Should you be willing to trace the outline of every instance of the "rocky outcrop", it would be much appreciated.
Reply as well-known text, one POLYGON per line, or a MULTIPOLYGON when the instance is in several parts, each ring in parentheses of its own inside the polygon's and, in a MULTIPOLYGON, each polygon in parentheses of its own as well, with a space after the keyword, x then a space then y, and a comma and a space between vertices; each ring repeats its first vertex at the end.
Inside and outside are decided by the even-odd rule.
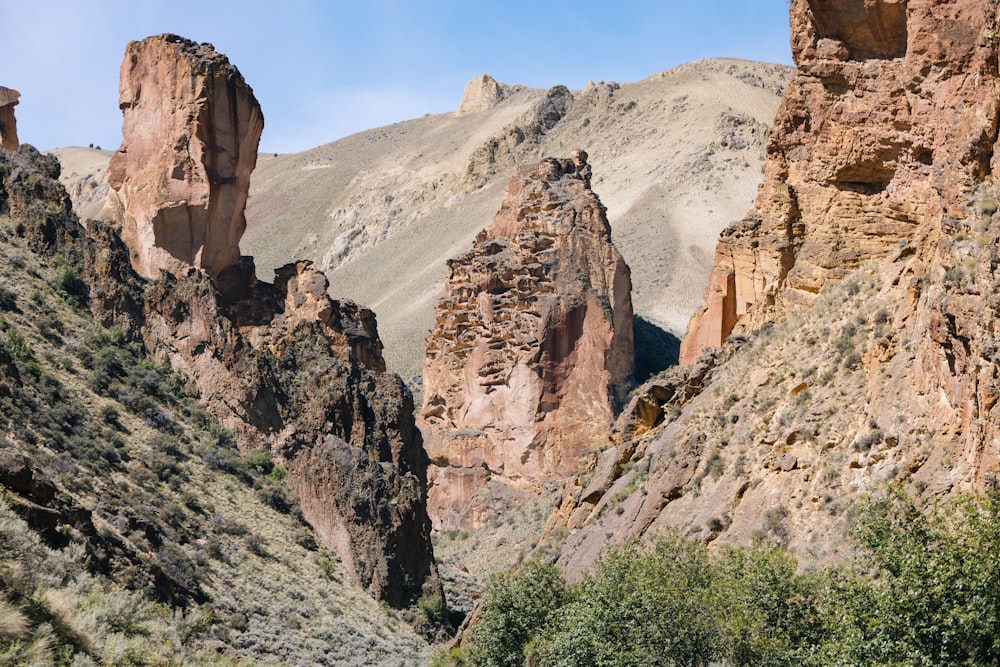
POLYGON ((156 279, 162 269, 180 276, 192 265, 214 277, 240 260, 239 241, 246 227, 244 211, 263 121, 259 104, 238 70, 209 44, 198 44, 174 35, 165 34, 128 44, 122 66, 119 103, 123 113, 123 142, 108 167, 107 177, 112 189, 100 218, 121 225, 122 237, 130 249, 132 265, 141 276, 156 279))
POLYGON ((798 70, 781 105, 770 138, 765 178, 752 215, 722 233, 703 309, 692 318, 682 349, 682 363, 690 362, 707 347, 719 345, 732 331, 749 332, 812 301, 819 290, 870 260, 889 256, 901 241, 915 236, 943 215, 954 216, 969 199, 969 187, 989 174, 997 129, 995 41, 993 9, 989 2, 973 0, 948 4, 928 0, 868 2, 849 0, 798 0, 792 3, 792 43, 798 70))
POLYGON ((61 168, 58 159, 50 155, 44 155, 29 144, 21 144, 16 151, 7 151, 0 165, 0 177, 4 182, 4 187, 0 189, 0 214, 9 213, 15 221, 14 233, 25 238, 33 251, 50 256, 58 252, 67 258, 72 258, 77 251, 78 229, 73 227, 68 228, 60 222, 67 216, 72 216, 72 201, 58 180, 61 168))
POLYGON ((640 388, 619 424, 614 451, 602 455, 591 474, 568 482, 548 529, 570 534, 559 550, 560 563, 578 576, 606 543, 677 527, 702 540, 745 544, 755 540, 778 541, 809 560, 842 557, 852 507, 868 492, 881 492, 889 482, 933 499, 994 485, 1000 469, 1000 336, 995 325, 1000 315, 1000 187, 997 182, 1000 123, 1000 49, 994 4, 985 0, 882 2, 798 0, 792 3, 793 46, 798 68, 771 133, 765 179, 753 214, 722 234, 704 310, 694 318, 685 341, 686 358, 715 347, 696 362, 640 388))
POLYGON ((348 575, 376 597, 394 607, 409 607, 420 597, 441 595, 430 539, 430 523, 426 510, 426 455, 414 423, 412 395, 397 375, 387 374, 373 313, 351 302, 330 299, 326 277, 303 261, 278 268, 273 285, 256 280, 253 259, 237 254, 248 181, 262 124, 259 107, 238 71, 210 47, 169 35, 129 44, 121 75, 125 140, 108 171, 114 190, 108 204, 120 203, 121 237, 104 221, 91 221, 84 232, 69 213, 63 227, 77 229, 79 266, 90 288, 90 306, 101 324, 118 326, 131 338, 140 340, 156 362, 169 365, 185 384, 233 434, 242 452, 263 449, 287 469, 286 483, 298 498, 304 515, 326 546, 338 555, 348 575))
POLYGON ((705 309, 693 319, 682 350, 686 361, 731 333, 753 331, 806 305, 825 287, 867 262, 883 259, 912 262, 897 286, 900 293, 893 319, 916 348, 890 346, 871 358, 872 404, 888 416, 904 407, 915 430, 919 420, 965 463, 952 474, 966 484, 992 473, 1000 454, 996 450, 1000 369, 995 362, 996 274, 996 159, 1000 129, 1000 46, 993 3, 982 0, 861 3, 844 0, 792 3, 793 44, 798 70, 775 121, 765 179, 752 217, 727 230, 720 240, 705 309))
POLYGON ((20 95, 18 91, 0 86, 0 144, 3 148, 11 151, 17 149, 19 145, 14 108, 18 103, 20 95))
POLYGON ((529 159, 534 159, 542 137, 556 126, 566 115, 574 99, 572 93, 564 86, 559 85, 550 89, 543 98, 529 110, 522 114, 512 123, 506 126, 496 135, 491 137, 472 153, 467 163, 461 189, 467 192, 481 188, 501 174, 509 172, 529 159))
POLYGON ((208 407, 234 432, 242 449, 264 448, 288 469, 288 483, 299 498, 303 513, 328 548, 338 554, 350 575, 379 599, 399 608, 411 604, 419 597, 440 592, 429 537, 430 524, 426 511, 426 456, 414 425, 412 396, 398 376, 385 373, 373 313, 350 302, 333 300, 325 293, 325 278, 303 262, 280 269, 273 285, 258 282, 249 296, 236 304, 224 305, 209 279, 196 270, 182 277, 165 276, 146 288, 143 338, 156 359, 168 363, 196 388, 208 407))
POLYGON ((571 160, 548 159, 520 169, 507 186, 501 208, 490 226, 480 233, 471 252, 450 261, 444 297, 437 303, 434 329, 428 337, 420 425, 432 463, 429 509, 439 528, 471 527, 488 518, 473 496, 493 477, 524 490, 534 490, 539 482, 558 478, 579 468, 584 451, 605 445, 616 407, 622 403, 634 372, 630 271, 611 241, 605 210, 590 187, 590 169, 584 151, 575 151, 571 160))
POLYGON ((461 102, 455 115, 464 115, 481 111, 491 108, 500 102, 510 94, 510 86, 498 82, 487 73, 473 79, 466 85, 461 102))

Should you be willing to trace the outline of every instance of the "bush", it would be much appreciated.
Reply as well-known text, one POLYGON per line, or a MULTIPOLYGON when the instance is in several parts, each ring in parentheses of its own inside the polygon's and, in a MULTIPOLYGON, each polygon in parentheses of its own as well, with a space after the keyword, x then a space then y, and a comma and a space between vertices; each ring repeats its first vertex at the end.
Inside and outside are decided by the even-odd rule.
POLYGON ((271 473, 274 467, 274 463, 271 459, 270 455, 265 449, 259 449, 250 453, 246 458, 246 464, 249 469, 253 470, 262 475, 267 475, 271 473))
POLYGON ((885 496, 872 500, 859 509, 855 535, 861 550, 859 563, 852 576, 831 587, 832 611, 828 616, 829 633, 836 639, 827 645, 827 660, 839 663, 957 665, 1000 665, 1000 494, 994 491, 981 498, 968 497, 952 504, 923 511, 898 486, 885 496), (878 572, 877 578, 866 576, 871 567, 878 572))
POLYGON ((0 287, 0 310, 7 311, 17 311, 17 298, 15 293, 5 288, 0 287))
POLYGON ((572 601, 558 614, 559 622, 551 636, 540 648, 544 664, 599 665, 608 667, 655 664, 705 665, 719 653, 720 630, 714 620, 711 599, 712 576, 707 548, 673 534, 661 537, 648 551, 637 541, 607 551, 590 574, 583 579, 572 601))
POLYGON ((537 559, 528 562, 512 573, 495 575, 491 578, 479 622, 474 626, 470 640, 469 657, 472 664, 493 667, 524 664, 529 643, 553 621, 552 616, 568 601, 565 581, 560 570, 553 564, 537 559))

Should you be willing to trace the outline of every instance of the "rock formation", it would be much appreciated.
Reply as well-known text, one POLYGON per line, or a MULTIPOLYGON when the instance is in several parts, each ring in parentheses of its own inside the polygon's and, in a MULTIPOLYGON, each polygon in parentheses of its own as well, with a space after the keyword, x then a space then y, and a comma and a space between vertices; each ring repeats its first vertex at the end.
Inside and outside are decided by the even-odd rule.
POLYGON ((128 44, 122 66, 119 104, 123 113, 123 142, 108 167, 109 201, 99 218, 120 224, 137 273, 154 280, 162 269, 180 275, 193 265, 214 277, 240 260, 239 241, 246 227, 244 211, 264 120, 258 103, 239 71, 209 44, 198 44, 174 35, 165 34, 128 44))
POLYGON ((0 146, 8 150, 16 150, 19 145, 14 108, 18 103, 20 95, 18 91, 0 86, 0 146))
POLYGON ((720 240, 703 310, 693 317, 683 344, 682 363, 691 362, 704 348, 719 345, 732 331, 748 332, 811 301, 824 285, 841 278, 865 262, 890 255, 900 241, 911 238, 943 215, 954 216, 969 200, 969 187, 990 173, 997 126, 995 92, 997 81, 992 7, 987 1, 968 1, 945 4, 928 0, 864 2, 852 0, 798 0, 792 3, 792 43, 798 70, 779 109, 770 138, 765 180, 758 194, 755 212, 724 232, 720 240))
POLYGON ((699 360, 639 388, 593 474, 568 484, 549 526, 570 529, 559 560, 572 573, 592 562, 606 542, 683 525, 686 535, 735 543, 774 539, 810 559, 836 558, 851 509, 866 492, 880 492, 889 480, 916 494, 935 498, 995 484, 1000 468, 1000 336, 995 325, 1000 316, 1000 187, 996 181, 1000 128, 1000 52, 995 5, 988 0, 865 2, 858 0, 795 0, 791 6, 792 41, 798 69, 771 131, 765 180, 751 215, 722 234, 704 309, 694 317, 684 343, 684 357, 699 360))
POLYGON ((352 302, 330 299, 326 277, 303 261, 278 268, 273 285, 256 280, 252 258, 239 256, 238 245, 244 224, 243 207, 262 123, 259 107, 238 71, 210 47, 169 35, 129 44, 121 74, 125 142, 108 170, 114 190, 108 205, 123 215, 121 238, 102 220, 89 223, 81 253, 92 309, 100 322, 121 327, 129 336, 140 338, 157 362, 169 364, 218 419, 232 431, 242 452, 264 449, 289 472, 285 482, 297 495, 304 515, 328 548, 337 553, 348 574, 377 598, 397 608, 412 605, 419 597, 440 595, 426 506, 426 455, 414 423, 412 395, 397 375, 387 374, 373 314, 352 302))
POLYGON ((872 381, 887 390, 873 393, 871 402, 887 413, 900 410, 929 419, 923 426, 956 448, 965 464, 954 476, 967 482, 992 473, 1000 454, 996 449, 1000 368, 995 364, 996 266, 995 176, 1000 120, 1000 49, 994 4, 984 0, 861 3, 847 0, 802 0, 792 3, 793 45, 798 71, 780 108, 771 137, 765 181, 751 217, 725 231, 720 240, 704 310, 693 318, 684 343, 683 360, 689 361, 708 345, 716 345, 731 332, 749 332, 807 305, 824 287, 872 260, 916 258, 899 279, 900 302, 894 319, 917 344, 914 349, 890 346, 871 359, 872 381))
POLYGON ((493 107, 505 98, 510 92, 510 86, 496 81, 487 73, 473 79, 466 85, 461 102, 456 112, 457 115, 462 115, 479 112, 493 107))
POLYGON ((574 99, 572 93, 564 86, 555 86, 546 92, 545 96, 532 107, 502 129, 498 134, 491 137, 472 153, 467 164, 461 189, 467 193, 482 187, 501 174, 508 173, 534 155, 542 138, 565 117, 574 99))
POLYGON ((484 520, 482 508, 471 497, 493 477, 523 489, 533 489, 538 482, 561 477, 579 468, 583 451, 605 445, 614 412, 628 390, 633 370, 632 313, 629 270, 612 242, 604 208, 590 187, 590 169, 584 151, 575 151, 571 160, 548 159, 520 169, 507 186, 501 208, 490 226, 478 235, 473 251, 450 261, 444 297, 437 303, 434 329, 428 337, 424 374, 424 401, 419 420, 432 464, 429 510, 440 528, 470 527, 484 520))

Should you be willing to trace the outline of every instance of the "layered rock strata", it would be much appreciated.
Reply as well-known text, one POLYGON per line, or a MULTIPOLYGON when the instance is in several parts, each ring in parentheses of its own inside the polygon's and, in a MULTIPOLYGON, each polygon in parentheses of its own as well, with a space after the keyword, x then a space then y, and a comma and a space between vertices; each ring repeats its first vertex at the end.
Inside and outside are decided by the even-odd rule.
POLYGON ((634 360, 629 269, 612 243, 605 210, 590 186, 590 169, 584 151, 575 151, 571 160, 548 159, 520 169, 507 186, 501 208, 490 226, 480 233, 471 252, 450 261, 444 296, 437 304, 434 329, 428 337, 424 373, 424 400, 419 420, 431 462, 429 504, 437 527, 475 527, 488 518, 481 492, 492 478, 528 491, 578 469, 584 452, 607 443, 610 423, 631 382, 634 360))
POLYGON ((16 150, 19 145, 14 108, 18 103, 20 95, 18 91, 0 86, 0 146, 8 150, 16 150))
POLYGON ((119 104, 123 113, 123 142, 108 166, 107 177, 112 190, 101 219, 122 225, 122 236, 132 251, 131 260, 136 271, 145 278, 156 279, 162 269, 180 276, 192 265, 214 277, 240 260, 239 241, 247 225, 244 217, 250 174, 255 166, 263 119, 259 104, 238 70, 209 44, 199 44, 174 35, 165 34, 128 44, 122 66, 119 104))
POLYGON ((142 342, 157 362, 169 364, 234 436, 243 453, 262 448, 287 469, 286 483, 297 495, 304 515, 327 547, 337 554, 348 574, 377 598, 397 608, 413 604, 419 597, 442 595, 430 542, 430 523, 426 510, 426 455, 414 424, 412 395, 397 375, 386 373, 374 313, 351 302, 330 299, 326 277, 303 261, 276 269, 274 284, 257 281, 252 258, 239 256, 238 244, 244 227, 243 208, 263 121, 257 103, 237 70, 212 49, 168 34, 129 44, 122 69, 123 145, 112 162, 108 177, 114 189, 105 212, 122 225, 120 238, 110 224, 90 221, 79 253, 91 290, 90 305, 101 323, 118 326, 142 342))

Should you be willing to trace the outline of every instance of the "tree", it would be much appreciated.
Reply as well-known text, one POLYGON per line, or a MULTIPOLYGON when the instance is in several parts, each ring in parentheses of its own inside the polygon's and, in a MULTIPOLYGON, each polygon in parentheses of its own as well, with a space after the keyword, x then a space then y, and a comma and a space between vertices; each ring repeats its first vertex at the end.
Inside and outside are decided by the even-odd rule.
POLYGON ((862 661, 868 664, 959 665, 1000 665, 1000 494, 994 491, 978 497, 968 496, 954 503, 923 510, 897 486, 883 497, 871 500, 860 510, 855 535, 861 549, 856 575, 830 590, 838 620, 827 620, 835 640, 828 652, 840 662, 862 661), (859 573, 864 569, 874 570, 874 578, 859 573))
POLYGON ((748 548, 728 548, 719 555, 715 564, 714 614, 720 628, 722 656, 728 664, 764 666, 771 665, 805 665, 824 636, 819 611, 818 584, 817 577, 799 573, 797 561, 781 548, 764 544, 756 544, 748 548))
POLYGON ((714 621, 710 594, 712 575, 707 549, 701 544, 688 541, 673 533, 659 538, 650 548, 637 541, 606 551, 593 570, 581 582, 574 598, 559 615, 558 622, 550 641, 540 648, 543 664, 615 667, 633 665, 662 665, 693 666, 707 664, 718 651, 719 631, 714 621))

